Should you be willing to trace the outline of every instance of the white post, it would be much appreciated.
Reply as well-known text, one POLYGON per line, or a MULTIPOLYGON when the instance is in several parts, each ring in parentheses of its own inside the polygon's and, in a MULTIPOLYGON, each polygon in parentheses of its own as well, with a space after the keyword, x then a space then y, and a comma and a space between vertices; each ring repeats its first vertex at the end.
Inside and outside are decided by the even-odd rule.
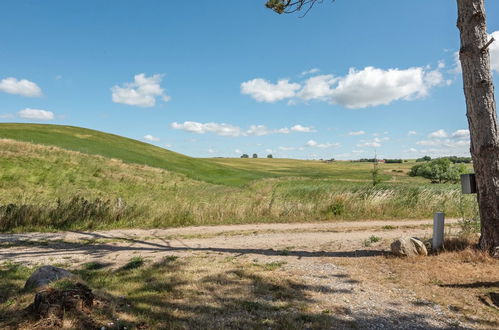
POLYGON ((436 251, 443 247, 444 234, 444 224, 445 214, 442 212, 437 212, 434 216, 433 228, 432 249, 436 251))

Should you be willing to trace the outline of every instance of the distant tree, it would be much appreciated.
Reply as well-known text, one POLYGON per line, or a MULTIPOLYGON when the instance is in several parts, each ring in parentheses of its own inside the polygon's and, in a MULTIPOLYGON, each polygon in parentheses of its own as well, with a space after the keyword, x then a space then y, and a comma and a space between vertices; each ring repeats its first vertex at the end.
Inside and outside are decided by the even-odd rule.
POLYGON ((420 176, 431 180, 432 183, 447 183, 445 182, 457 183, 460 179, 460 175, 466 173, 466 166, 462 164, 454 164, 447 158, 438 158, 440 159, 435 159, 429 162, 417 164, 413 166, 408 174, 411 176, 420 176))
POLYGON ((385 161, 385 163, 401 163, 403 162, 402 159, 384 159, 385 161))
POLYGON ((249 158, 249 155, 247 154, 243 154, 243 156, 242 154, 240 158, 249 158))
POLYGON ((379 164, 376 153, 375 156, 373 159, 373 167, 371 171, 372 178, 372 182, 373 186, 375 186, 380 183, 381 183, 381 178, 379 174, 379 164))
POLYGON ((258 156, 255 152, 252 156, 252 158, 258 158, 258 156))
POLYGON ((416 159, 416 162, 424 162, 431 161, 431 157, 429 156, 424 156, 424 157, 416 159))
POLYGON ((273 155, 272 154, 268 154, 267 157, 268 158, 273 158, 273 155))

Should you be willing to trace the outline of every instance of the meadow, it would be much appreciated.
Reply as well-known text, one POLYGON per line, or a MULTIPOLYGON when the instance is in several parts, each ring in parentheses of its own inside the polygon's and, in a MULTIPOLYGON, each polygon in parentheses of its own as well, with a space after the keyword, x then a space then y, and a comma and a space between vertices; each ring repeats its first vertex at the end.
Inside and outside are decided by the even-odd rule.
POLYGON ((147 228, 215 224, 230 224, 272 222, 303 222, 335 220, 399 219, 431 218, 434 212, 443 211, 450 217, 471 218, 477 213, 474 196, 462 196, 458 184, 431 184, 425 179, 410 177, 406 174, 414 162, 380 165, 381 184, 372 186, 371 174, 372 164, 346 161, 327 162, 284 159, 195 159, 144 143, 90 130, 52 125, 0 124, 0 199, 0 231, 9 231, 129 228, 138 227, 147 228))

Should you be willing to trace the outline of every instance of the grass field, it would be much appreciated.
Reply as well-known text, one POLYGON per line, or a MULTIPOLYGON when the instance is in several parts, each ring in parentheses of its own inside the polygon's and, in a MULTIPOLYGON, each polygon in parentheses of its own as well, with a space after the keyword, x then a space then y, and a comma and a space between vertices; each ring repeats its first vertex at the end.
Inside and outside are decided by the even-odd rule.
POLYGON ((210 224, 234 224, 238 223, 316 221, 340 219, 358 220, 371 219, 430 218, 435 211, 445 211, 449 217, 474 217, 475 202, 472 196, 461 196, 458 185, 444 184, 431 184, 420 178, 412 178, 406 175, 413 162, 380 165, 383 182, 374 188, 371 183, 370 172, 373 164, 353 162, 326 162, 280 159, 194 159, 143 143, 103 133, 76 128, 47 125, 10 125, 1 124, 0 136, 30 140, 39 144, 4 139, 0 141, 0 230, 5 231, 153 227, 165 227, 210 224), (143 163, 132 160, 142 154, 143 163), (92 137, 80 137, 85 131, 92 137), (131 155, 126 155, 128 148, 132 148, 131 155), (153 166, 155 161, 165 166, 153 166), (53 143, 62 147, 46 145, 53 143), (61 147, 82 151, 71 151, 61 147), (115 143, 122 147, 114 148, 115 143))

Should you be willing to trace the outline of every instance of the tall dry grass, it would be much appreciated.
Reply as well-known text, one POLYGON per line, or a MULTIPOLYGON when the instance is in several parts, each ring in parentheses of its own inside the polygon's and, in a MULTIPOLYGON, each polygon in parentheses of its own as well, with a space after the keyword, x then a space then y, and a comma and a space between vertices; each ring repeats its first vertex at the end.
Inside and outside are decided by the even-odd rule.
POLYGON ((183 175, 141 165, 127 164, 121 161, 97 156, 92 156, 53 147, 41 146, 7 140, 0 140, 0 231, 23 230, 94 229, 126 227, 165 227, 190 225, 271 222, 313 221, 340 219, 356 220, 375 219, 429 218, 437 211, 444 211, 450 217, 460 217, 473 212, 475 205, 473 198, 464 198, 456 185, 434 185, 422 183, 385 183, 372 187, 369 182, 330 179, 326 177, 314 179, 291 177, 257 180, 243 188, 211 184, 190 179, 183 175))

